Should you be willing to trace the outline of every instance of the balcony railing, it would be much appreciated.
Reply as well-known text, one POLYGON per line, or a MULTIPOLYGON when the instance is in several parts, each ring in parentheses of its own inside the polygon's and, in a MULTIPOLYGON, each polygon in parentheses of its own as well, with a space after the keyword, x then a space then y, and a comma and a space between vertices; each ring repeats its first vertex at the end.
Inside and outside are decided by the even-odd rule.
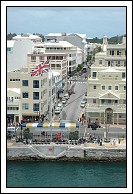
POLYGON ((7 101, 7 105, 11 105, 9 106, 14 105, 19 106, 19 100, 17 101, 7 101))
POLYGON ((126 105, 124 104, 120 104, 110 103, 98 104, 90 103, 92 104, 87 104, 87 108, 92 107, 100 108, 101 107, 111 106, 115 106, 116 108, 125 109, 126 107, 126 105))

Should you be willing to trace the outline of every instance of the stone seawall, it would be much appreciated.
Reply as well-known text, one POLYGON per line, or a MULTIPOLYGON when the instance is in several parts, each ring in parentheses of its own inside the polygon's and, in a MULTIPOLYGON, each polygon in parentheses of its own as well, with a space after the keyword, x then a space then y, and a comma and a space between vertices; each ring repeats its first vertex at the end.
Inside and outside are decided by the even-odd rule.
POLYGON ((87 160, 87 161, 91 160, 98 161, 96 160, 105 161, 117 161, 126 160, 126 149, 125 147, 117 148, 119 147, 112 148, 108 148, 103 146, 95 147, 76 146, 60 145, 35 145, 37 146, 31 145, 22 145, 20 146, 12 146, 7 148, 7 160, 54 160, 52 161, 62 160, 67 161, 65 160, 74 161, 87 160))

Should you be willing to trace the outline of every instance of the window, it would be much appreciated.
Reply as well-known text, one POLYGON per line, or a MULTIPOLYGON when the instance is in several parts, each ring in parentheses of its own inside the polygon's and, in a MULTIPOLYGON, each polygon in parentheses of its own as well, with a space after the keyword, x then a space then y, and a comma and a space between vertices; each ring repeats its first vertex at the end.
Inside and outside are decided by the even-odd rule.
POLYGON ((39 111, 39 103, 34 103, 33 106, 33 111, 39 111))
POLYGON ((96 89, 96 85, 95 86, 94 84, 93 89, 96 89))
POLYGON ((93 99, 93 103, 96 103, 96 99, 93 99))
POLYGON ((102 90, 105 90, 105 86, 102 86, 102 90))
POLYGON ((19 107, 7 107, 7 110, 19 110, 19 107))
POLYGON ((31 61, 36 61, 36 56, 31 56, 31 61))
POLYGON ((126 84, 124 87, 124 92, 126 89, 126 84))
POLYGON ((115 90, 118 90, 118 86, 115 86, 115 90))
POLYGON ((126 76, 125 72, 122 72, 122 79, 125 79, 126 77, 126 76))
POLYGON ((28 80, 22 80, 22 86, 28 86, 28 80))
POLYGON ((111 86, 108 86, 108 90, 111 90, 111 86))
POLYGON ((93 72, 92 76, 94 77, 92 78, 96 78, 97 72, 93 72))
POLYGON ((33 80, 33 88, 39 88, 39 80, 33 80))
POLYGON ((22 98, 28 98, 28 92, 23 92, 22 94, 22 98))
POLYGON ((99 64, 102 64, 102 60, 99 60, 99 64))
POLYGON ((71 54, 69 54, 69 57, 71 57, 71 54))
POLYGON ((104 98, 103 100, 102 98, 101 103, 104 104, 105 102, 104 98))
POLYGON ((114 50, 110 50, 110 55, 114 55, 114 50))
POLYGON ((10 81, 20 81, 20 79, 10 79, 10 81))
POLYGON ((56 64, 56 66, 61 68, 61 64, 56 64))
POLYGON ((108 61, 108 66, 110 66, 110 61, 108 61))
POLYGON ((39 56, 39 60, 42 61, 43 60, 44 62, 44 56, 39 56))
POLYGON ((11 48, 7 48, 7 52, 12 50, 11 49, 11 48))
POLYGON ((27 103, 22 103, 22 109, 24 110, 29 109, 29 104, 27 103))
POLYGON ((126 100, 123 100, 123 104, 126 104, 126 100))
POLYGON ((111 104, 111 100, 108 100, 108 104, 111 104))
POLYGON ((118 103, 118 100, 115 100, 115 104, 118 103))
POLYGON ((121 51, 117 50, 117 55, 121 55, 121 51))
POLYGON ((33 92, 33 100, 39 100, 39 92, 33 92))

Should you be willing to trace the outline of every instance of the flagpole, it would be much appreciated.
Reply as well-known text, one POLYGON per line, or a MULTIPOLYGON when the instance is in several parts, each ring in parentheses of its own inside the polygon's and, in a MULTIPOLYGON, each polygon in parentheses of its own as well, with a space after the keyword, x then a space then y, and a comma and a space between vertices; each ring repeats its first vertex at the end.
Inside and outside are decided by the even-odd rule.
POLYGON ((50 126, 51 138, 50 138, 52 142, 52 78, 51 65, 51 60, 49 64, 50 64, 50 126))

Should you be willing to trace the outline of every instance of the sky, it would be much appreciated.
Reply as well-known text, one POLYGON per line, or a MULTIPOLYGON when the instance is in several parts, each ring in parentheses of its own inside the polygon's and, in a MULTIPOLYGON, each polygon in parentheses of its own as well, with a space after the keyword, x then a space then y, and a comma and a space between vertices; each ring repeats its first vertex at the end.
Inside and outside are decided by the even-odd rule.
POLYGON ((30 7, 7 7, 7 33, 14 33, 18 34, 25 33, 37 33, 45 35, 49 33, 64 33, 62 32, 71 33, 77 33, 86 34, 87 38, 92 38, 96 37, 101 38, 105 35, 109 38, 114 36, 126 34, 126 7, 110 7, 112 6, 106 7, 86 7, 88 6, 80 7, 52 7, 36 7, 38 6, 30 7))

